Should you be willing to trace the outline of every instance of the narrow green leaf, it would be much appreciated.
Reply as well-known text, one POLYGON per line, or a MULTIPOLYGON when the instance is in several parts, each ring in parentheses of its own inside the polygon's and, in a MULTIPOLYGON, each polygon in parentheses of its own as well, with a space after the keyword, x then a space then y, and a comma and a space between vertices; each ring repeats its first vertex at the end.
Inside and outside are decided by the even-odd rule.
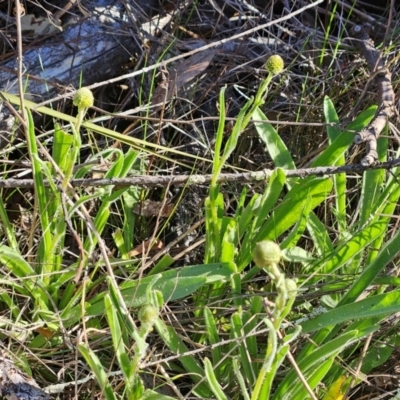
POLYGON ((85 359, 87 363, 96 377, 97 381, 107 400, 118 400, 115 396, 114 392, 109 382, 108 378, 100 361, 96 354, 89 348, 84 344, 82 343, 78 345, 78 349, 85 359))
POLYGON ((258 108, 253 112, 253 120, 255 120, 254 125, 261 139, 265 143, 268 152, 272 159, 274 163, 275 167, 291 170, 296 168, 295 164, 285 144, 281 138, 278 133, 268 121, 268 120, 264 113, 258 108), (262 121, 264 122, 257 122, 262 121))
MULTIPOLYGON (((336 211, 335 213, 339 232, 346 231, 347 227, 346 218, 346 174, 341 174, 333 175, 335 193, 336 211)), ((327 127, 329 142, 331 144, 340 136, 341 132, 339 126, 339 118, 333 104, 329 98, 325 96, 324 103, 324 107, 325 121, 329 124, 327 127), (331 125, 335 123, 335 127, 331 125)), ((343 153, 337 160, 335 164, 336 166, 345 165, 345 157, 343 153)))
MULTIPOLYGON (((296 361, 300 370, 306 378, 312 390, 315 386, 311 386, 307 378, 313 374, 321 365, 330 359, 333 361, 334 357, 351 344, 360 338, 360 333, 357 331, 351 331, 338 337, 323 345, 306 357, 296 361)), ((271 399, 276 400, 290 400, 294 399, 293 395, 299 390, 301 383, 297 379, 296 373, 293 369, 288 372, 271 399)), ((313 380, 313 385, 318 384, 317 380, 313 380)), ((362 335, 366 334, 364 331, 362 335)))
POLYGON ((210 361, 206 356, 204 359, 204 361, 206 378, 212 391, 218 400, 228 400, 223 391, 214 373, 213 366, 210 361))
POLYGON ((211 393, 205 382, 201 382, 205 376, 205 372, 197 360, 191 355, 189 351, 173 328, 172 326, 168 326, 160 319, 158 319, 155 324, 158 333, 164 342, 175 355, 180 355, 179 360, 188 375, 197 384, 196 392, 205 398, 209 397, 211 393))
POLYGON ((128 387, 128 392, 130 392, 132 383, 131 380, 130 360, 125 350, 125 344, 123 340, 123 336, 121 331, 121 327, 118 320, 117 312, 111 300, 109 295, 106 295, 104 301, 105 308, 107 319, 110 329, 112 339, 113 343, 113 349, 117 358, 118 362, 123 373, 128 387))
POLYGON ((320 330, 323 328, 333 326, 356 319, 363 319, 377 316, 382 318, 390 314, 395 313, 400 311, 400 291, 392 291, 392 292, 371 296, 362 300, 348 304, 340 305, 336 308, 325 313, 321 314, 310 320, 305 321, 301 323, 304 333, 308 333, 313 331, 320 330))
POLYGON ((281 204, 276 208, 271 216, 264 225, 257 236, 257 241, 269 238, 267 239, 275 240, 298 221, 298 216, 307 209, 311 210, 325 200, 332 188, 332 182, 328 179, 314 179, 302 182, 302 184, 294 188, 286 195, 281 204))
MULTIPOLYGON (((217 328, 217 325, 211 311, 208 307, 204 307, 204 314, 207 336, 209 343, 213 345, 220 343, 220 339, 217 328)), ((211 351, 213 363, 215 371, 215 376, 219 381, 221 377, 221 367, 220 363, 222 358, 221 350, 221 346, 215 346, 211 351)))

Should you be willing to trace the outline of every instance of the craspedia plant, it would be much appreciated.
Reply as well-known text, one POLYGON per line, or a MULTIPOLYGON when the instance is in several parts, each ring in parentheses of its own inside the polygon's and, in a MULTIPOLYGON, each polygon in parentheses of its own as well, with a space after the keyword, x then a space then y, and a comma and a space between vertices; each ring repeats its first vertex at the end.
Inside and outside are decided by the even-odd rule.
POLYGON ((284 67, 284 62, 281 56, 277 55, 272 55, 267 61, 265 66, 266 66, 267 71, 273 75, 276 75, 283 71, 284 67))
POLYGON ((92 94, 91 90, 85 87, 83 87, 76 92, 73 98, 73 104, 78 107, 78 111, 86 109, 93 106, 94 100, 93 94, 92 94))

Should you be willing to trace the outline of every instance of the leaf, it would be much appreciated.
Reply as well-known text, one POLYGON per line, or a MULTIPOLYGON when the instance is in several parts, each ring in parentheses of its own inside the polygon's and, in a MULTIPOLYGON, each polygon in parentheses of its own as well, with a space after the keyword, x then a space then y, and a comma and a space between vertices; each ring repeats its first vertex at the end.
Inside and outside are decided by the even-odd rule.
POLYGON ((228 400, 223 391, 215 375, 214 371, 213 366, 207 356, 204 360, 205 372, 206 378, 209 385, 217 400, 228 400))
POLYGON ((324 179, 312 178, 314 179, 304 181, 296 187, 295 185, 291 191, 286 195, 282 202, 274 211, 271 216, 266 222, 260 231, 257 237, 257 241, 268 239, 275 240, 297 222, 299 216, 308 204, 307 210, 311 210, 325 200, 332 188, 332 183, 330 179, 324 179))
POLYGON ((128 252, 128 256, 131 257, 142 256, 140 255, 146 254, 151 251, 161 250, 165 247, 162 241, 158 239, 154 239, 154 240, 149 239, 149 240, 144 241, 139 245, 135 247, 135 248, 128 252))
POLYGON ((192 380, 197 383, 195 392, 199 394, 201 398, 209 398, 211 393, 208 386, 203 380, 205 374, 204 370, 197 360, 190 352, 172 326, 167 325, 160 319, 158 319, 155 324, 157 331, 161 338, 173 353, 180 356, 178 360, 181 363, 192 380))
MULTIPOLYGON (((355 330, 345 333, 321 346, 305 357, 296 359, 298 367, 310 385, 313 390, 319 382, 328 371, 336 356, 347 347, 361 338, 379 329, 375 326, 370 329, 359 331, 355 330), (321 368, 324 364, 325 368, 321 368)), ((302 384, 296 377, 296 373, 292 368, 286 375, 273 396, 273 400, 284 400, 305 399, 306 391, 303 395, 304 388, 302 384), (298 396, 301 391, 302 395, 298 396)))
POLYGON ((147 199, 140 204, 136 204, 133 210, 136 214, 147 217, 156 216, 164 217, 165 218, 170 216, 176 205, 169 203, 168 205, 164 202, 154 201, 147 199))
POLYGON ((346 391, 345 387, 346 387, 345 383, 348 378, 344 375, 342 375, 330 386, 328 391, 323 398, 323 400, 342 400, 346 391))
POLYGON ((86 344, 80 343, 82 344, 78 344, 78 349, 85 359, 90 368, 94 373, 96 377, 98 383, 103 392, 104 397, 108 400, 115 400, 117 399, 111 386, 106 373, 103 367, 101 362, 95 353, 86 344))
POLYGON ((144 393, 140 400, 176 400, 176 398, 172 398, 172 397, 161 394, 152 390, 147 389, 144 393))
POLYGON ((253 112, 253 120, 255 120, 254 125, 261 139, 265 144, 270 155, 273 161, 275 166, 284 169, 297 169, 290 153, 285 144, 282 140, 278 133, 269 122, 267 118, 263 112, 258 108, 253 112), (259 121, 265 121, 263 122, 257 122, 259 121))
POLYGON ((164 78, 155 90, 152 99, 153 111, 157 111, 161 109, 163 105, 171 100, 175 93, 187 83, 191 81, 208 67, 217 51, 212 49, 210 51, 198 53, 184 60, 174 67, 170 67, 166 73, 164 71, 164 78))
MULTIPOLYGON (((170 301, 180 299, 190 295, 200 288, 204 285, 216 282, 228 282, 230 276, 234 271, 234 265, 229 263, 217 263, 213 264, 209 264, 190 266, 184 267, 180 269, 175 269, 162 272, 154 284, 153 289, 161 292, 165 301, 170 301)), ((120 287, 121 293, 126 303, 127 307, 139 307, 147 303, 147 296, 146 292, 149 285, 153 283, 156 275, 152 275, 141 279, 123 283, 120 287)), ((101 293, 93 298, 88 305, 85 312, 87 316, 99 316, 104 314, 104 298, 105 294, 101 293)), ((62 316, 69 320, 65 323, 69 326, 79 319, 82 313, 82 307, 79 305, 74 307, 62 316)))
POLYGON ((357 319, 363 319, 376 316, 383 318, 387 315, 395 313, 400 311, 400 291, 393 291, 391 292, 372 296, 365 299, 340 306, 323 314, 321 314, 314 318, 301 323, 303 332, 307 333, 327 327, 334 326, 349 321, 357 319))

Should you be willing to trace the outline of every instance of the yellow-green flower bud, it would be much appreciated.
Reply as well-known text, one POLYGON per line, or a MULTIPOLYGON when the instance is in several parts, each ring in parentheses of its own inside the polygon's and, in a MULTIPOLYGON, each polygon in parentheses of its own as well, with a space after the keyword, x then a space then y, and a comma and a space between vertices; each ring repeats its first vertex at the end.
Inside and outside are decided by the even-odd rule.
POLYGON ((284 62, 281 56, 277 55, 273 55, 267 60, 266 64, 266 68, 268 72, 274 75, 276 75, 283 71, 284 67, 284 62))
POLYGON ((159 312, 157 308, 152 305, 148 304, 143 306, 142 306, 139 311, 138 316, 139 321, 143 324, 152 325, 157 321, 159 314, 159 312))
POLYGON ((261 268, 267 267, 273 264, 278 264, 282 258, 282 254, 279 245, 269 240, 263 240, 265 241, 258 242, 255 247, 253 253, 253 259, 256 265, 261 268))
POLYGON ((285 284, 288 297, 291 298, 295 297, 297 293, 297 284, 295 280, 294 279, 286 278, 285 280, 285 284))
POLYGON ((94 98, 92 93, 90 89, 83 87, 76 92, 73 99, 73 104, 78 107, 78 110, 86 109, 87 108, 92 107, 94 102, 94 98))

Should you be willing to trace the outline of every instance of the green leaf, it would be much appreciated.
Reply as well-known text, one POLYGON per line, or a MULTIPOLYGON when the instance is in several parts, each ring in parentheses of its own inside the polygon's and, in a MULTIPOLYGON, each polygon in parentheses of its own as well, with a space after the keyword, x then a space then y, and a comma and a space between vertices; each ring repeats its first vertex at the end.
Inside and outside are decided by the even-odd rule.
POLYGON ((354 121, 350 123, 346 130, 340 134, 324 152, 312 163, 311 167, 334 165, 342 156, 349 146, 353 143, 354 139, 354 131, 359 131, 365 127, 371 120, 375 114, 376 110, 376 106, 371 107, 359 115, 354 121))
MULTIPOLYGON (((211 311, 208 307, 204 307, 204 315, 207 334, 207 337, 210 344, 215 345, 221 342, 218 332, 216 323, 211 311)), ((215 346, 211 351, 213 363, 215 371, 215 375, 218 380, 220 380, 221 374, 221 366, 220 364, 222 355, 221 352, 221 346, 215 346)))
MULTIPOLYGON (((333 176, 335 195, 336 208, 335 213, 338 225, 339 232, 346 231, 346 174, 337 174, 333 176)), ((339 119, 333 104, 329 98, 325 96, 324 103, 324 108, 325 120, 328 124, 327 129, 330 145, 340 136, 341 132, 339 128, 339 119), (335 123, 335 127, 331 125, 335 123)), ((345 157, 343 153, 335 163, 336 166, 345 165, 345 157)))
POLYGON ((63 173, 66 171, 70 161, 69 154, 74 140, 72 135, 67 133, 63 131, 58 123, 55 123, 54 141, 52 151, 52 155, 53 159, 63 173))
POLYGON ((121 327, 118 320, 118 316, 115 307, 114 307, 109 295, 107 294, 104 300, 104 305, 113 343, 113 349, 121 369, 125 377, 125 381, 128 387, 128 393, 131 389, 132 384, 131 379, 131 369, 130 367, 131 363, 125 349, 125 345, 123 338, 121 327))
MULTIPOLYGON (((139 280, 124 282, 120 287, 121 294, 128 307, 139 307, 147 303, 147 287, 154 282, 153 289, 158 290, 161 292, 165 301, 171 301, 183 298, 189 296, 204 285, 219 282, 228 282, 230 276, 234 271, 235 265, 227 263, 217 263, 213 264, 209 264, 190 266, 166 271, 160 274, 155 282, 156 275, 152 275, 139 280)), ((104 314, 104 298, 105 294, 101 293, 93 298, 87 308, 85 314, 88 316, 98 316, 104 314)), ((82 312, 80 304, 69 311, 62 316, 69 321, 65 323, 69 326, 79 319, 82 312)))
POLYGON ((191 379, 197 384, 194 391, 203 398, 207 398, 210 396, 211 392, 208 386, 203 380, 206 373, 194 356, 190 355, 190 352, 172 326, 168 326, 160 319, 158 319, 155 324, 158 333, 164 342, 174 354, 179 355, 178 359, 191 379))
POLYGON ((332 183, 330 179, 322 179, 314 178, 310 180, 305 180, 297 186, 294 186, 292 190, 286 195, 282 202, 274 211, 271 216, 264 225, 257 236, 257 241, 268 239, 275 240, 297 222, 299 216, 306 209, 311 210, 325 200, 332 188, 332 183))
POLYGON ((206 356, 204 360, 206 378, 212 391, 218 400, 228 400, 223 391, 214 373, 213 366, 210 361, 206 356))
POLYGON ((371 296, 365 299, 340 306, 325 313, 321 314, 310 320, 305 321, 301 323, 304 333, 308 333, 313 331, 320 330, 323 328, 337 325, 349 321, 357 319, 363 319, 377 316, 382 318, 390 314, 395 313, 400 311, 400 291, 392 291, 392 292, 371 296))
POLYGON ((78 349, 85 359, 87 363, 95 375, 98 383, 100 387, 103 392, 103 394, 107 400, 117 400, 113 390, 110 384, 106 373, 99 359, 95 353, 85 344, 82 343, 78 345, 78 349))
MULTIPOLYGON (((316 349, 309 355, 303 358, 296 360, 298 367, 308 382, 312 390, 317 385, 320 379, 322 379, 324 374, 318 374, 319 367, 324 363, 331 363, 337 355, 347 347, 356 341, 377 329, 377 326, 373 329, 360 332, 356 330, 346 333, 332 340, 316 349), (309 381, 311 377, 313 381, 309 381)), ((287 374, 272 397, 273 400, 293 400, 295 395, 303 388, 302 384, 296 377, 296 373, 292 368, 287 374)), ((325 368, 323 372, 327 372, 329 368, 325 368)))
POLYGON ((172 397, 161 394, 152 390, 147 389, 144 393, 140 400, 176 400, 176 398, 172 398, 172 397))
POLYGON ((278 133, 268 121, 268 120, 264 113, 258 108, 253 112, 253 120, 258 121, 265 121, 263 122, 254 122, 254 125, 261 139, 265 143, 268 152, 272 159, 274 163, 275 167, 291 170, 296 169, 296 167, 291 155, 282 139, 281 138, 278 133))

